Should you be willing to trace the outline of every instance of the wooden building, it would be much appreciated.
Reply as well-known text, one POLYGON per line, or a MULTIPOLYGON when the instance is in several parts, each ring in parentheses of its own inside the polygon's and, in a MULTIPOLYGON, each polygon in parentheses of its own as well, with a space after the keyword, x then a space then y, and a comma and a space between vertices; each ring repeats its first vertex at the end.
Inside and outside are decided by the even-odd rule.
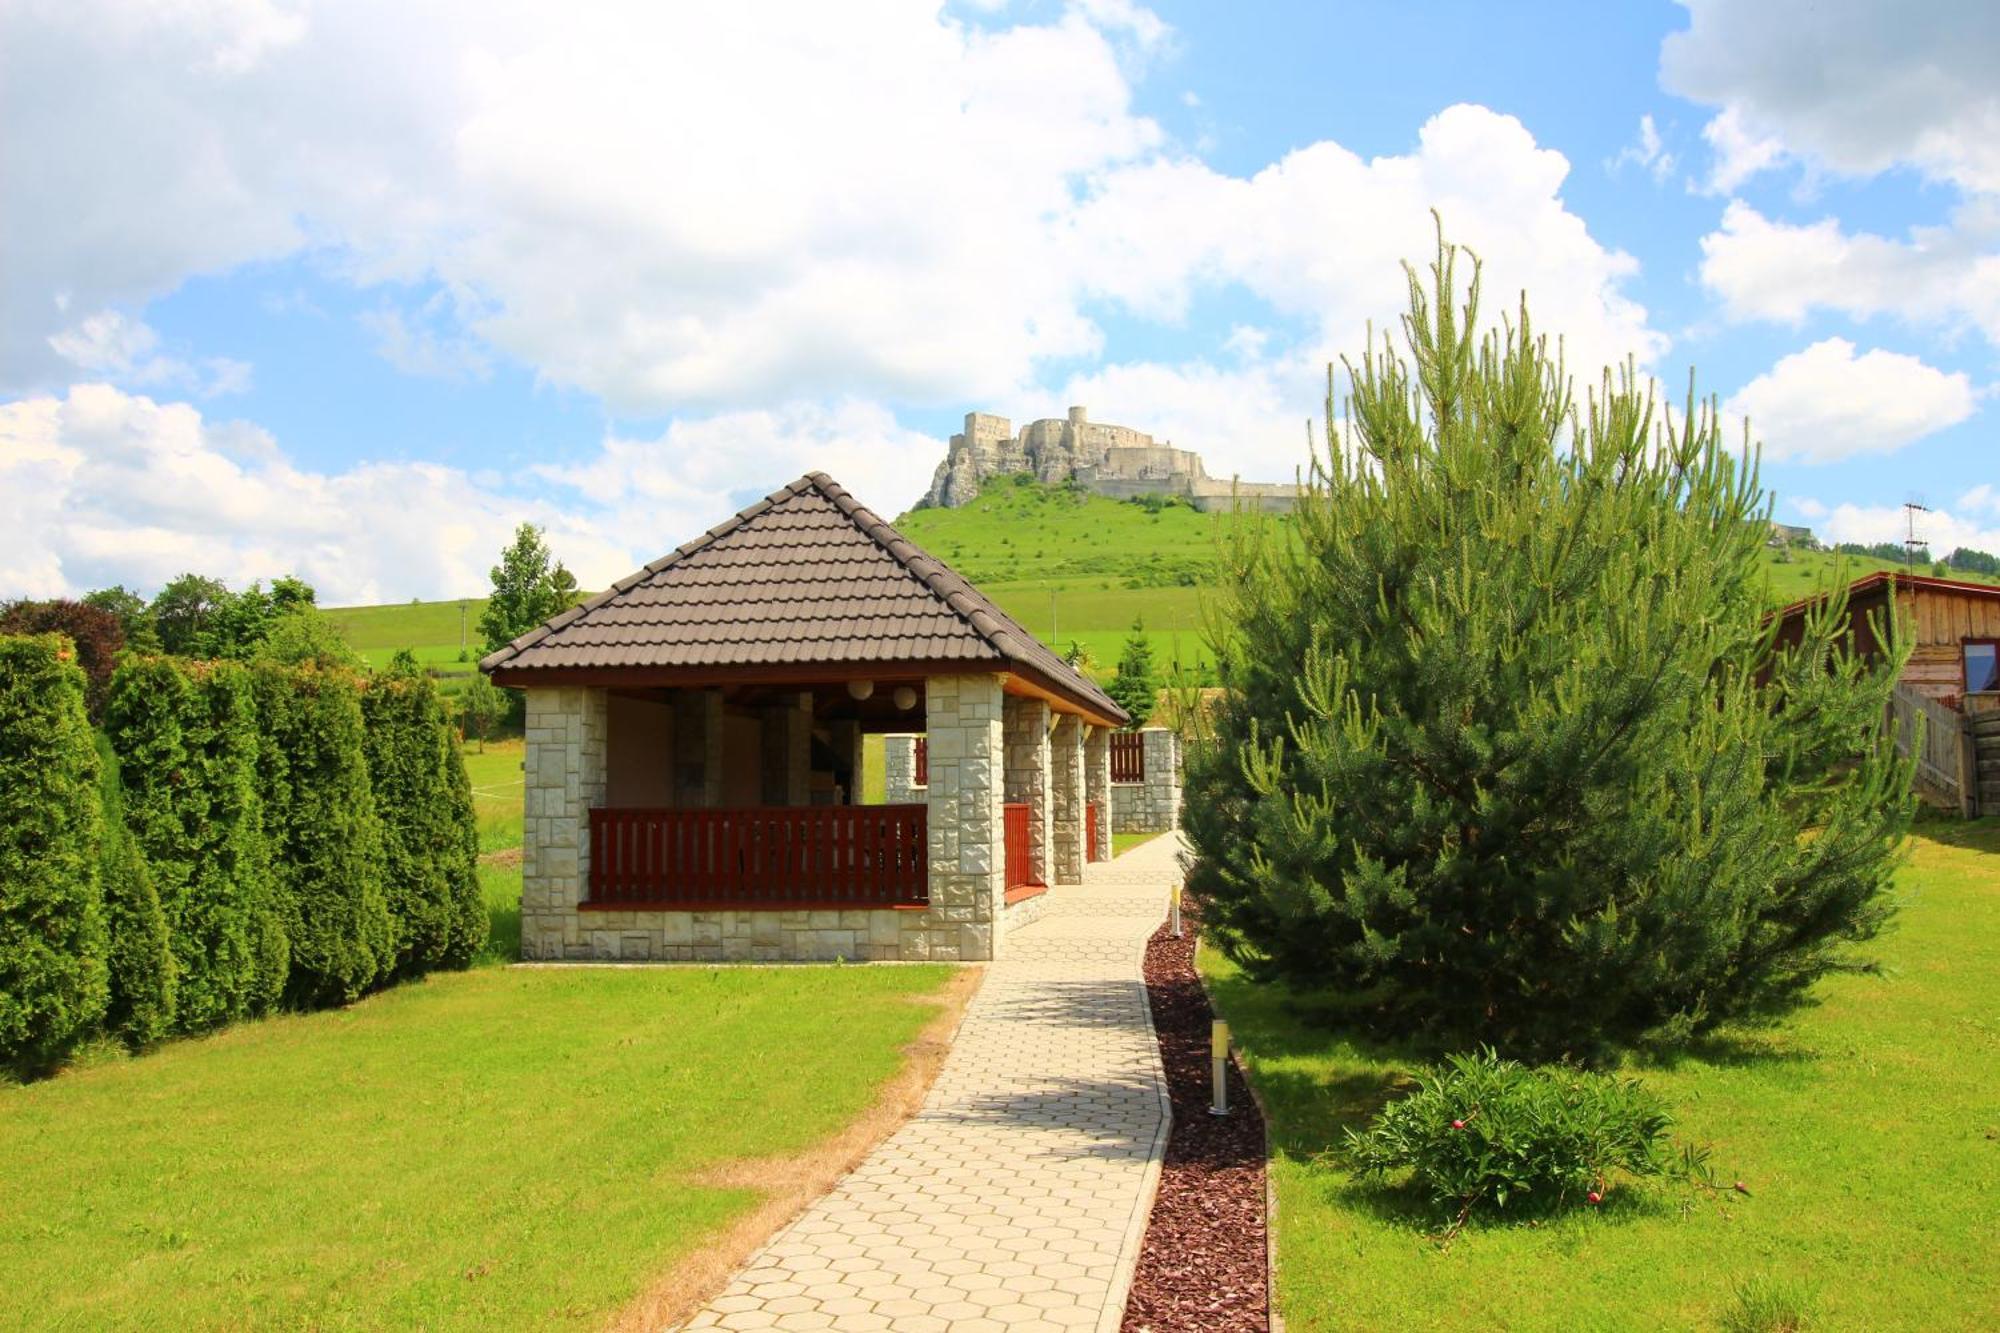
MULTIPOLYGON (((1917 748, 1919 789, 1926 797, 1966 815, 2000 811, 2000 586, 1911 574, 1883 573, 1860 578, 1849 589, 1849 615, 1854 644, 1866 655, 1881 651, 1876 626, 1885 628, 1891 597, 1914 646, 1900 678, 1889 721, 1906 753, 1917 748), (1923 718, 1922 745, 1917 747, 1917 718, 1923 718)), ((1821 601, 1812 597, 1780 611, 1779 643, 1798 642, 1807 613, 1821 601)))
POLYGON ((1131 720, 1122 708, 963 578, 907 540, 822 473, 787 486, 482 660, 494 682, 527 693, 522 951, 526 959, 717 960, 988 960, 1001 955, 1006 935, 1047 908, 1047 889, 1081 882, 1084 861, 1110 859, 1110 796, 1113 734, 1131 720), (865 804, 860 776, 863 733, 926 732, 928 780, 921 797, 896 804, 865 804))

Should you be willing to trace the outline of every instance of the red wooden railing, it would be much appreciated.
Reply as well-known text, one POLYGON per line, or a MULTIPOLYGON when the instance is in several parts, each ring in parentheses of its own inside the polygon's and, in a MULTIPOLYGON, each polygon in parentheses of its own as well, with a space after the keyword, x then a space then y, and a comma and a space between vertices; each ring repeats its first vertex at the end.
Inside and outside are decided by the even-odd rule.
POLYGON ((1042 883, 1033 873, 1030 833, 1030 805, 1010 803, 1003 806, 1004 857, 1005 887, 1009 889, 1042 883))
POLYGON ((928 765, 927 738, 920 736, 914 740, 914 767, 913 784, 921 786, 928 786, 928 765))
POLYGON ((1095 803, 1086 803, 1085 808, 1086 847, 1085 858, 1089 861, 1099 860, 1099 830, 1098 811, 1095 803))
POLYGON ((1114 732, 1109 736, 1111 775, 1111 781, 1123 783, 1140 782, 1144 780, 1144 738, 1139 732, 1114 732))
POLYGON ((669 908, 678 910, 839 908, 921 906, 928 902, 926 805, 711 809, 591 809, 588 908, 669 908))

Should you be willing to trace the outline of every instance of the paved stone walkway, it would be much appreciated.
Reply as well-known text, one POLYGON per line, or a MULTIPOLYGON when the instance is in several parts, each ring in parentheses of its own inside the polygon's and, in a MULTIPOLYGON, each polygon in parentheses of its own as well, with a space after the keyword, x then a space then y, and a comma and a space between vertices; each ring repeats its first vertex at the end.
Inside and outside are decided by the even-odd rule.
POLYGON ((1155 1190, 1168 1127, 1168 1105, 1141 972, 1144 942, 1162 919, 1178 869, 1179 837, 1169 834, 1086 871, 1086 885, 1052 888, 1044 917, 1007 938, 1001 962, 990 965, 922 1110, 750 1260, 721 1296, 684 1326, 691 1330, 830 1330, 834 1333, 1046 1333, 1117 1329, 1155 1190))

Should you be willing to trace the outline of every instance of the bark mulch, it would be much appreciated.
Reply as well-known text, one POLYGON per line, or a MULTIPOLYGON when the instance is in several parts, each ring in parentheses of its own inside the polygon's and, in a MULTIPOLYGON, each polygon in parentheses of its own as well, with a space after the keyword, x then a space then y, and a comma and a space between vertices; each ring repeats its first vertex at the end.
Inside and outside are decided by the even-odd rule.
POLYGON ((1174 939, 1164 924, 1148 942, 1143 968, 1174 1114, 1158 1195, 1152 1210, 1121 1328, 1127 1333, 1262 1333, 1270 1328, 1267 1281, 1265 1139, 1262 1118, 1233 1059, 1228 1063, 1228 1117, 1210 1116, 1210 1025, 1214 1015, 1193 966, 1199 906, 1191 899, 1183 901, 1183 939, 1174 939))

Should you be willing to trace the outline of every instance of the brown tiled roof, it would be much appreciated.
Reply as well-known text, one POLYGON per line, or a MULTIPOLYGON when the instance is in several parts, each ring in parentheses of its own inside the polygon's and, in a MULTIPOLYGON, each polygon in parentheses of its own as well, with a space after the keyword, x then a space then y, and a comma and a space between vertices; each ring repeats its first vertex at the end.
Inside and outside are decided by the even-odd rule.
POLYGON ((905 538, 822 472, 806 475, 480 661, 483 672, 503 671, 513 680, 541 671, 820 665, 837 668, 923 662, 1023 671, 1047 687, 1116 720, 1126 716, 1116 703, 949 567, 905 538))

